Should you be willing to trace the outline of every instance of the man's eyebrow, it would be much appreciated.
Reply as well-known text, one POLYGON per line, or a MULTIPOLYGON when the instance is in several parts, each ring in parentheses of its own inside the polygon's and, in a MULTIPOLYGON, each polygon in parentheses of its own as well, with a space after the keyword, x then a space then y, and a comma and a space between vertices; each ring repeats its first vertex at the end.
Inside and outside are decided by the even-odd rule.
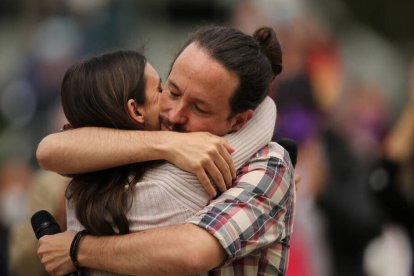
POLYGON ((168 83, 172 86, 174 86, 172 87, 178 91, 176 92, 180 92, 181 91, 177 84, 170 78, 168 81, 168 83))
POLYGON ((203 105, 207 106, 211 106, 212 105, 208 102, 202 99, 197 98, 195 99, 194 100, 194 101, 203 105))
MULTIPOLYGON (((169 78, 167 83, 172 86, 175 90, 178 90, 175 92, 181 92, 181 91, 177 84, 170 78, 169 78)), ((211 106, 211 105, 212 104, 207 101, 203 99, 197 98, 192 99, 196 102, 197 102, 204 105, 211 106)))

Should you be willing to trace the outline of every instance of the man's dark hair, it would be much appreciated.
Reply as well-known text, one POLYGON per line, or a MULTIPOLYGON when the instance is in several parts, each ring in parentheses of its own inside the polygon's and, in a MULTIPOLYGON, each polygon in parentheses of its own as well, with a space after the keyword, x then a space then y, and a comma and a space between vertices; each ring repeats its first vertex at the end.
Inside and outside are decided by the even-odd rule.
POLYGON ((238 87, 230 100, 231 116, 249 109, 254 109, 263 101, 267 94, 269 86, 273 78, 282 71, 282 54, 280 44, 273 29, 268 27, 259 28, 252 37, 234 28, 223 26, 207 26, 199 29, 191 35, 189 39, 177 56, 189 45, 194 42, 208 53, 228 70, 237 74, 240 82, 238 87))

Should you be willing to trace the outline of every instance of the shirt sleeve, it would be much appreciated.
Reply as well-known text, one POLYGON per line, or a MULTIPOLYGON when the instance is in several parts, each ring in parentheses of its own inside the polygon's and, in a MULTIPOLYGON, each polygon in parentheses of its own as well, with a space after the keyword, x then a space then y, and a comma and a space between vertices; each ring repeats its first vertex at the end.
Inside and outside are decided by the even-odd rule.
POLYGON ((245 256, 256 250, 278 242, 283 246, 288 246, 292 229, 295 194, 293 168, 288 154, 282 147, 275 143, 270 143, 240 169, 234 186, 214 200, 207 206, 188 221, 205 229, 219 241, 229 256, 227 263, 245 256))

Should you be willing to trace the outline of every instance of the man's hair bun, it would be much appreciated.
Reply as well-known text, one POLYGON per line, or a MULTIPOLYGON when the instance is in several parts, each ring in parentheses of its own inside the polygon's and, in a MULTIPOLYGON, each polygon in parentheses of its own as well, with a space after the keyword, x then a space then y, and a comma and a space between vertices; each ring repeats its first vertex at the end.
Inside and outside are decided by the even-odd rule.
POLYGON ((271 64, 272 70, 275 76, 281 73, 282 69, 282 54, 280 44, 278 40, 275 32, 272 28, 268 27, 261 27, 255 31, 253 37, 257 40, 260 45, 262 50, 269 60, 271 64))

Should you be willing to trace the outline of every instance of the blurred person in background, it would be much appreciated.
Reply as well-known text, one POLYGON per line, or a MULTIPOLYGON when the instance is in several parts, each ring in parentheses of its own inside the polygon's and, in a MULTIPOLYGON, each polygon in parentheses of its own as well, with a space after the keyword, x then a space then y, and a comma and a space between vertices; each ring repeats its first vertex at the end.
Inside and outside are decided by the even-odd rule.
POLYGON ((367 182, 370 167, 373 163, 379 151, 379 142, 387 125, 384 101, 380 93, 371 86, 353 86, 341 95, 330 115, 331 119, 323 135, 325 150, 327 158, 328 172, 327 181, 318 199, 318 203, 326 219, 327 235, 332 255, 332 263, 334 275, 365 275, 363 263, 363 257, 366 247, 372 239, 379 235, 382 223, 382 214, 369 191, 367 182))
MULTIPOLYGON (((326 238, 326 233, 324 216, 317 204, 317 200, 326 185, 328 174, 328 164, 325 145, 322 138, 326 125, 326 107, 323 103, 328 99, 319 95, 321 91, 326 92, 325 82, 320 88, 317 81, 322 67, 329 68, 328 70, 331 74, 329 80, 335 80, 337 64, 333 63, 338 57, 335 51, 336 43, 332 36, 323 28, 317 20, 297 11, 292 17, 279 26, 286 51, 286 67, 289 68, 273 86, 271 93, 272 97, 279 103, 278 121, 275 128, 274 140, 280 137, 289 137, 298 143, 298 163, 295 171, 303 177, 297 193, 297 212, 295 224, 296 227, 292 238, 291 259, 288 271, 289 276, 314 276, 332 275, 332 261, 329 242, 326 238)), ((333 89, 338 89, 334 85, 333 89)))
MULTIPOLYGON (((9 275, 23 276, 30 275, 44 276, 48 274, 42 265, 36 253, 38 246, 38 241, 35 236, 32 228, 30 224, 30 216, 38 210, 47 210, 55 217, 63 232, 66 228, 66 213, 64 192, 69 180, 68 178, 50 171, 31 169, 32 173, 28 180, 28 184, 24 191, 25 204, 15 199, 15 203, 20 205, 16 209, 22 212, 22 216, 17 220, 10 224, 10 228, 8 240, 9 249, 3 253, 8 253, 9 267, 8 271, 9 275)), ((61 108, 54 105, 50 122, 46 128, 53 129, 59 129, 66 121, 61 108)), ((31 163, 26 161, 23 162, 27 165, 31 163)))
MULTIPOLYGON (((264 1, 243 1, 235 10, 231 20, 232 24, 249 34, 255 26, 259 26, 270 22, 278 31, 281 38, 284 55, 284 71, 272 84, 269 94, 278 104, 278 118, 275 128, 273 140, 285 137, 295 140, 298 145, 298 161, 295 172, 302 177, 297 192, 297 200, 295 220, 295 230, 292 235, 289 266, 287 275, 298 276, 324 275, 331 276, 327 248, 328 244, 325 240, 321 215, 316 205, 316 198, 325 183, 327 165, 321 135, 324 125, 322 109, 315 94, 314 80, 311 76, 310 60, 313 53, 320 49, 329 42, 330 38, 316 22, 304 14, 298 2, 278 1, 272 3, 264 1)), ((320 64, 328 59, 318 60, 320 64)))
POLYGON ((408 79, 408 90, 406 103, 396 120, 382 141, 382 148, 381 155, 373 166, 368 180, 370 189, 385 215, 385 222, 382 231, 382 235, 377 240, 373 242, 370 249, 366 255, 367 269, 371 270, 373 275, 381 275, 382 271, 388 271, 395 274, 402 275, 413 275, 414 271, 413 263, 414 251, 414 151, 414 62, 412 61, 408 79), (395 264, 395 269, 391 269, 383 264, 391 261, 392 259, 395 264), (392 243, 392 237, 399 238, 396 242, 392 243), (396 253, 399 256, 394 260, 396 253), (408 248, 410 243, 411 250, 408 248), (402 254, 405 250, 406 254, 402 254))
POLYGON ((0 240, 1 251, 0 256, 0 271, 3 275, 7 275, 9 271, 9 260, 8 251, 10 247, 8 238, 13 234, 11 226, 23 219, 25 212, 25 207, 27 204, 27 200, 25 194, 25 190, 28 185, 32 174, 32 170, 21 157, 10 157, 0 162, 0 233, 1 231, 0 240))
POLYGON ((38 170, 32 177, 26 192, 27 202, 28 208, 24 218, 13 224, 10 229, 10 233, 8 242, 9 246, 9 271, 10 275, 35 275, 40 276, 48 274, 42 265, 36 253, 38 246, 38 242, 34 234, 30 221, 30 215, 40 210, 46 210, 52 214, 56 219, 62 231, 66 230, 66 213, 64 191, 70 179, 53 172, 38 170))
POLYGON ((274 135, 275 141, 281 137, 288 137, 296 141, 298 145, 298 163, 294 171, 302 177, 297 193, 297 211, 295 219, 295 230, 292 237, 291 254, 288 275, 329 275, 326 265, 321 264, 319 260, 326 260, 326 251, 320 215, 315 202, 326 181, 327 169, 324 147, 321 139, 322 125, 322 114, 315 101, 309 78, 304 74, 299 74, 293 78, 280 80, 275 86, 275 99, 278 103, 278 121, 274 135))

